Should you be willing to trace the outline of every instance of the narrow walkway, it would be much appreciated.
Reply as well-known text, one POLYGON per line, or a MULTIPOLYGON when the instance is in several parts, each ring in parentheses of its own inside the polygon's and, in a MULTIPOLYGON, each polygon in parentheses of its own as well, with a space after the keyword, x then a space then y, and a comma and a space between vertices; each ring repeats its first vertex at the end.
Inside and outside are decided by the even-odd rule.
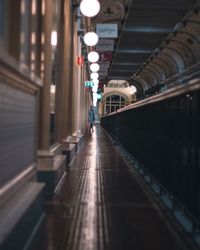
POLYGON ((180 239, 179 235, 166 220, 156 204, 148 193, 137 179, 137 175, 131 172, 127 164, 116 150, 112 143, 102 129, 97 125, 93 134, 88 136, 84 145, 71 165, 70 172, 65 175, 62 186, 59 192, 47 206, 46 245, 45 250, 183 250, 190 249, 184 241, 180 239))

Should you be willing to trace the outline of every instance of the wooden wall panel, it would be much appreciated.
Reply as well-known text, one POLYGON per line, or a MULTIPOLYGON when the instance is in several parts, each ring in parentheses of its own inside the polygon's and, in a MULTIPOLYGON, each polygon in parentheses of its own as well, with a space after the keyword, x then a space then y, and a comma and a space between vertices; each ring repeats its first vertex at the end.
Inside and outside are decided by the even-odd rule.
POLYGON ((25 169, 30 164, 36 161, 35 154, 36 128, 36 96, 15 88, 0 81, 0 187, 10 180, 16 175, 25 169))

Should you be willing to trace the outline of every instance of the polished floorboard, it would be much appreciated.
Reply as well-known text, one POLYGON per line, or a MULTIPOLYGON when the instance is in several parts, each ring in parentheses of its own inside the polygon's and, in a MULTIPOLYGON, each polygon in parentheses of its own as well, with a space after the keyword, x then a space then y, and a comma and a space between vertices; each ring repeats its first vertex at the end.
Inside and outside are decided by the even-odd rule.
POLYGON ((86 136, 84 143, 70 165, 70 171, 66 173, 62 179, 62 183, 54 198, 46 203, 46 210, 47 214, 46 221, 45 250, 182 250, 191 249, 182 237, 182 233, 177 232, 171 223, 165 217, 164 212, 141 181, 118 151, 102 128, 97 124, 93 133, 86 136))

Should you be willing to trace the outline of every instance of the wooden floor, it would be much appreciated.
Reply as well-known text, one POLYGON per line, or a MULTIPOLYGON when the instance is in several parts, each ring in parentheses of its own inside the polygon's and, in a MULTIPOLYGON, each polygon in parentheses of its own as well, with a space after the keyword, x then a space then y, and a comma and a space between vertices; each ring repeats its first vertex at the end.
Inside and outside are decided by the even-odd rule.
POLYGON ((128 164, 117 151, 112 143, 101 127, 97 125, 92 135, 88 134, 84 144, 70 166, 70 172, 65 174, 62 185, 59 191, 52 201, 47 202, 46 208, 47 212, 46 231, 45 246, 44 250, 182 250, 191 249, 191 247, 187 247, 186 241, 180 237, 181 234, 177 233, 172 225, 168 223, 162 212, 157 204, 138 178, 137 174, 130 170, 128 164))

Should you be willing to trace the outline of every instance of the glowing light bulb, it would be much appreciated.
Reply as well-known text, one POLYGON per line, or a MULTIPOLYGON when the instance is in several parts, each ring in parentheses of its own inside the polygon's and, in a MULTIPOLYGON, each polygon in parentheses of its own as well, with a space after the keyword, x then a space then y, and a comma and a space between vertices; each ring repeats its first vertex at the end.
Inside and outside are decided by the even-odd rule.
POLYGON ((93 79, 94 85, 98 85, 99 84, 99 80, 97 79, 93 79))
POLYGON ((91 46, 95 46, 98 42, 98 35, 94 32, 87 32, 84 36, 84 41, 86 45, 91 46))
POLYGON ((88 60, 93 63, 98 61, 99 59, 99 54, 97 52, 93 51, 89 53, 88 56, 88 60))
POLYGON ((99 75, 98 73, 91 73, 91 76, 90 74, 91 79, 98 79, 99 75))
POLYGON ((82 0, 80 4, 80 10, 83 15, 88 17, 92 17, 96 15, 97 15, 100 10, 100 4, 98 0, 82 0))
POLYGON ((99 64, 95 63, 92 63, 90 66, 90 70, 93 72, 98 72, 100 67, 99 64))

